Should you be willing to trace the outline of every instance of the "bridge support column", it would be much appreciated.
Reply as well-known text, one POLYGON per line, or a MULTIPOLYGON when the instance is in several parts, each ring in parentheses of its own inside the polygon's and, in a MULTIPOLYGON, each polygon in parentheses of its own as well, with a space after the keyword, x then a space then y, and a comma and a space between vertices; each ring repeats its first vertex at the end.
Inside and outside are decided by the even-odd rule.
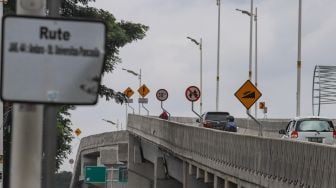
MULTIPOLYGON (((88 166, 97 166, 97 165, 99 162, 99 157, 95 156, 85 155, 83 154, 81 158, 81 171, 80 180, 82 180, 82 183, 80 187, 83 188, 88 188, 91 186, 89 185, 84 183, 85 173, 84 175, 85 167, 88 166)), ((101 186, 97 185, 96 187, 98 188, 102 188, 105 186, 101 186)))
POLYGON ((201 176, 202 172, 200 174, 200 170, 203 171, 195 166, 185 161, 183 161, 183 188, 211 188, 213 187, 213 183, 205 183, 206 180, 204 178, 204 170, 203 172, 203 176, 201 176), (197 174, 198 174, 198 178, 196 178, 197 174), (198 173, 197 172, 198 170, 198 173))
POLYGON ((142 157, 142 153, 140 145, 140 140, 131 135, 129 135, 129 142, 128 153, 129 151, 128 160, 128 187, 150 188, 153 188, 154 178, 153 180, 154 174, 154 166, 151 162, 145 161, 142 157))
POLYGON ((214 179, 214 188, 225 188, 224 185, 225 187, 225 183, 224 179, 221 178, 217 176, 215 176, 214 179))
POLYGON ((157 157, 156 162, 154 165, 154 188, 173 188, 171 187, 178 188, 182 188, 182 184, 176 180, 169 177, 168 172, 168 170, 166 162, 163 157, 157 157))
POLYGON ((84 180, 85 176, 84 178, 84 174, 85 166, 96 166, 97 164, 97 159, 98 158, 89 156, 83 155, 82 154, 81 161, 81 174, 80 179, 83 180, 84 180))

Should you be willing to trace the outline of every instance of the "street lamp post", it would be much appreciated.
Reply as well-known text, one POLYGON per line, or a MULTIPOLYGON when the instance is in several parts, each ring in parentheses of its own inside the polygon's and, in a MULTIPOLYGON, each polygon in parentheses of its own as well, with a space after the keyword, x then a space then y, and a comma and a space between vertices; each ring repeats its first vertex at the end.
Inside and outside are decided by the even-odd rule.
MULTIPOLYGON (((258 51, 258 45, 257 41, 258 37, 257 32, 257 6, 255 9, 255 13, 254 15, 252 11, 252 13, 248 11, 244 10, 236 9, 238 11, 249 16, 250 16, 251 20, 254 16, 255 26, 255 86, 258 87, 258 51)), ((251 72, 252 66, 252 29, 250 29, 250 47, 249 68, 249 80, 251 80, 252 74, 252 70, 251 72)), ((255 104, 255 118, 257 118, 257 104, 255 104)), ((251 1, 252 7, 253 5, 253 1, 251 1)), ((252 24, 249 25, 252 26, 252 24)))
POLYGON ((252 43, 253 27, 253 0, 251 0, 250 16, 250 43, 249 47, 250 45, 249 50, 249 80, 251 80, 252 76, 252 43))
POLYGON ((219 105, 219 69, 220 53, 220 8, 221 0, 217 0, 218 12, 218 31, 217 48, 217 66, 216 83, 216 111, 218 111, 219 105))
POLYGON ((203 93, 202 86, 203 85, 202 82, 202 39, 201 37, 199 42, 196 40, 190 37, 186 37, 197 45, 199 46, 200 52, 200 89, 201 93, 200 100, 200 114, 202 114, 202 105, 203 105, 202 101, 202 97, 203 93))
MULTIPOLYGON (((141 72, 141 68, 138 74, 137 72, 136 72, 132 70, 123 68, 121 69, 135 76, 138 76, 139 82, 139 89, 141 86, 141 79, 142 75, 141 72)), ((138 109, 138 113, 140 116, 140 104, 139 102, 138 109)), ((140 99, 140 94, 138 95, 139 97, 140 99)))
POLYGON ((250 32, 249 36, 250 34, 249 50, 249 66, 248 79, 251 80, 252 78, 252 41, 253 29, 252 31, 253 27, 253 0, 251 0, 251 10, 250 12, 245 10, 235 9, 238 11, 249 16, 250 16, 250 32))
MULTIPOLYGON (((110 120, 105 119, 101 119, 104 121, 111 124, 116 126, 117 128, 117 132, 119 130, 119 119, 117 119, 117 123, 114 122, 110 120)), ((122 126, 120 129, 121 130, 122 130, 122 126)))
POLYGON ((302 0, 299 0, 299 6, 298 23, 298 49, 297 66, 297 94, 296 98, 297 102, 296 107, 296 116, 300 116, 300 105, 301 87, 301 35, 302 17, 302 0))
MULTIPOLYGON (((254 19, 255 23, 255 85, 258 89, 258 43, 257 38, 258 40, 257 25, 257 6, 255 9, 254 19)), ((255 118, 257 118, 258 111, 257 108, 258 108, 257 106, 257 102, 255 105, 255 118)))

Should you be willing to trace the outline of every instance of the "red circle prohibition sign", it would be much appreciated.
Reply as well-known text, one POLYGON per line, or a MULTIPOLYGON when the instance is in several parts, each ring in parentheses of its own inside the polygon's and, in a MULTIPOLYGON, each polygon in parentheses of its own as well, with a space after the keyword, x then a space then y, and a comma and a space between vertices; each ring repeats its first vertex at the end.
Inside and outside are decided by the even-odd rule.
POLYGON ((188 100, 192 102, 193 102, 197 101, 200 97, 201 96, 201 92, 198 87, 194 86, 191 86, 187 88, 185 92, 185 95, 188 100))

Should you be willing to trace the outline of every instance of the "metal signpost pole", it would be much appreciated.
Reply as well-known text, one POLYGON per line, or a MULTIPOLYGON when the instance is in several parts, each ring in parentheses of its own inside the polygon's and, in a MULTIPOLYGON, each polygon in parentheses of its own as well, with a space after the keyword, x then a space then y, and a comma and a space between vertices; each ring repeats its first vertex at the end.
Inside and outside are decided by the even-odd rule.
MULTIPOLYGON (((55 105, 46 105, 44 112, 44 119, 43 142, 43 146, 42 179, 42 187, 46 187, 51 188, 55 187, 55 178, 56 162, 55 158, 56 154, 57 138, 57 120, 56 115, 57 117, 58 107, 55 105)), ((59 17, 60 1, 58 0, 48 0, 47 5, 49 12, 49 16, 55 17, 59 17)))
MULTIPOLYGON (((10 188, 41 188, 41 171, 42 149, 43 120, 43 113, 44 105, 19 104, 14 104, 13 118, 12 147, 10 163, 10 188)), ((45 10, 46 4, 45 0, 17 0, 17 14, 34 15, 38 15, 42 16, 45 15, 45 10)))
POLYGON ((248 116, 256 122, 259 126, 259 132, 258 136, 262 136, 261 137, 263 136, 262 124, 250 114, 249 110, 247 108, 247 112, 246 110, 248 116))
POLYGON ((202 119, 201 115, 197 113, 194 109, 194 102, 192 102, 192 112, 193 112, 201 119, 202 119))

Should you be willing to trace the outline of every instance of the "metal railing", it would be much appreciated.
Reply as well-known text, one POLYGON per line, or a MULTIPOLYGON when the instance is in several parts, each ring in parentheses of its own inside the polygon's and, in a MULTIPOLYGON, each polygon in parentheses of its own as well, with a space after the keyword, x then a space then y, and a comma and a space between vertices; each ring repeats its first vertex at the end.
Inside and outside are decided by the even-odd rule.
POLYGON ((336 66, 326 66, 316 65, 314 71, 313 81, 312 94, 312 107, 313 115, 320 115, 321 107, 321 105, 330 104, 336 104, 336 66))

